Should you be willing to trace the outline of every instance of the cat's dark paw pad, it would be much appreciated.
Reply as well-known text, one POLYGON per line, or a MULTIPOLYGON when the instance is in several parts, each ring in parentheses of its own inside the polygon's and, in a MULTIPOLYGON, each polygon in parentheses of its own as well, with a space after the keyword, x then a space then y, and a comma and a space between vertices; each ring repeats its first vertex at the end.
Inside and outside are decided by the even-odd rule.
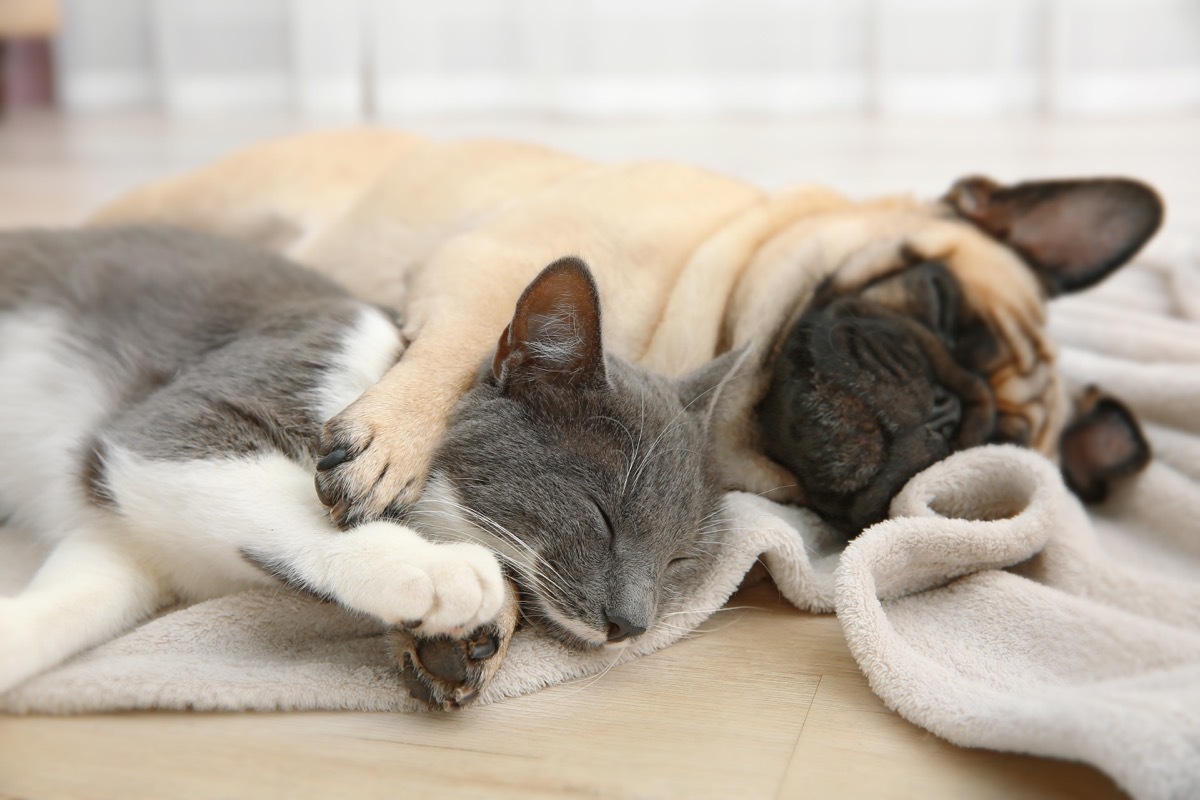
POLYGON ((395 630, 392 635, 397 662, 400 666, 402 679, 411 696, 432 710, 450 711, 467 707, 477 700, 502 663, 512 631, 505 631, 497 623, 488 623, 462 638, 446 636, 420 637, 406 630, 395 630))
POLYGON ((475 702, 490 683, 504 661, 520 615, 519 600, 515 584, 510 580, 504 580, 505 598, 500 610, 492 621, 478 627, 465 636, 438 635, 422 636, 413 629, 394 629, 390 635, 396 663, 400 666, 402 680, 411 695, 428 709, 445 711, 463 708, 475 702))

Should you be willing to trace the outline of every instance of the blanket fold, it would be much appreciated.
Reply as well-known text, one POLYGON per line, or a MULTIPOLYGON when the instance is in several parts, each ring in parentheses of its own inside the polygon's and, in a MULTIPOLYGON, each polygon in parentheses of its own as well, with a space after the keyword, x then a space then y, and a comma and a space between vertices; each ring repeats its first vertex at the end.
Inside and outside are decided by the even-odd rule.
POLYGON ((1064 492, 1055 488, 1052 466, 1038 458, 997 451, 972 453, 970 468, 986 468, 999 479, 966 487, 1014 497, 1034 486, 1027 507, 1012 517, 988 521, 946 520, 914 527, 917 517, 901 514, 926 511, 924 489, 947 489, 916 480, 895 500, 894 517, 856 540, 841 557, 837 580, 837 612, 851 650, 879 697, 905 717, 956 744, 1076 759, 1098 765, 1136 797, 1194 798, 1200 787, 1200 584, 1166 579, 1116 563, 1099 548, 1087 514, 1064 492), (894 592, 897 574, 906 585, 913 564, 942 564, 944 577, 963 576, 917 593, 894 592), (1009 560, 1013 570, 997 569, 1009 560))
MULTIPOLYGON (((1200 269, 1192 262, 1165 267, 1149 262, 1125 270, 1094 294, 1062 302, 1053 312, 1052 329, 1063 345, 1062 369, 1076 382, 1095 382, 1128 402, 1146 425, 1156 456, 1147 470, 1118 488, 1103 507, 1089 513, 1065 490, 1055 466, 1034 453, 1009 446, 983 447, 959 453, 916 476, 893 502, 891 517, 846 545, 812 514, 739 493, 726 498, 731 534, 717 567, 688 604, 696 611, 642 637, 620 656, 625 661, 667 646, 722 605, 760 559, 786 598, 802 610, 837 613, 851 651, 876 694, 905 718, 957 744, 1081 760, 1099 767, 1137 798, 1200 798, 1200 361, 1200 323, 1194 302, 1173 299, 1178 286, 1200 287, 1200 269)), ((245 593, 174 610, 0 696, 0 709, 15 712, 71 713, 125 709, 319 709, 410 710, 374 623, 307 597, 284 591, 245 593)), ((576 652, 523 630, 483 701, 492 702, 609 668, 612 654, 576 652)), ((22 577, 0 570, 0 595, 18 591, 22 577)), ((0 563, 16 540, 0 537, 0 563)))

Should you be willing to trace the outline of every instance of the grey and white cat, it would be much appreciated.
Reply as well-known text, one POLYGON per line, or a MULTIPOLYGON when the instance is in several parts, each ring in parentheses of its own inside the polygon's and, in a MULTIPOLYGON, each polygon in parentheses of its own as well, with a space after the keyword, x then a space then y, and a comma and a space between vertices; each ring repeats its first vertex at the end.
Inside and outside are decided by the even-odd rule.
MULTIPOLYGON (((283 581, 434 641, 464 641, 472 658, 487 659, 498 649, 469 636, 514 603, 497 555, 518 585, 526 619, 574 647, 620 646, 678 609, 687 588, 702 573, 719 534, 705 532, 719 509, 719 487, 709 461, 711 416, 735 357, 723 357, 680 382, 658 377, 603 353, 598 293, 585 264, 569 258, 550 266, 527 288, 495 352, 460 405, 437 456, 425 496, 403 519, 367 521, 343 532, 333 526, 312 488, 317 436, 323 423, 357 397, 400 357, 403 344, 392 316, 286 260, 213 237, 162 228, 0 233, 0 445, 9 455, 0 466, 0 518, 50 539, 55 549, 27 588, 17 597, 0 598, 0 691, 116 635, 175 600, 193 602, 283 581)), ((477 685, 457 694, 465 704, 477 685)))

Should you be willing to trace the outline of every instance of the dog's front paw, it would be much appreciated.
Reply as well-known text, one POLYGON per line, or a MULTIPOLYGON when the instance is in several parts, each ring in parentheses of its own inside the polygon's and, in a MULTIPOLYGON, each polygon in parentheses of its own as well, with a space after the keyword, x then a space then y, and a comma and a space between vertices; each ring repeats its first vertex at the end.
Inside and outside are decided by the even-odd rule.
POLYGON ((400 516, 419 497, 426 479, 432 454, 445 424, 418 414, 403 412, 387 401, 369 392, 325 424, 322 432, 316 478, 317 493, 322 503, 328 507, 331 518, 339 527, 349 528, 365 520, 400 516))
POLYGON ((498 671, 506 655, 519 615, 515 590, 511 582, 506 582, 505 602, 496 618, 462 636, 446 635, 426 636, 409 629, 397 629, 391 632, 391 646, 404 683, 411 696, 429 709, 446 711, 464 708, 476 701, 498 671))

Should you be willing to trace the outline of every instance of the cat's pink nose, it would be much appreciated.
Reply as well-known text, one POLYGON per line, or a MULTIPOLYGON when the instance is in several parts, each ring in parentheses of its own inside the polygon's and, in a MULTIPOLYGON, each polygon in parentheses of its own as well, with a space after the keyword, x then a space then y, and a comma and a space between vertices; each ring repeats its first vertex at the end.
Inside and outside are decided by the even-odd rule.
POLYGON ((607 634, 607 641, 610 643, 615 643, 623 641, 631 637, 637 636, 645 632, 646 628, 637 625, 619 616, 608 616, 609 624, 607 634))

